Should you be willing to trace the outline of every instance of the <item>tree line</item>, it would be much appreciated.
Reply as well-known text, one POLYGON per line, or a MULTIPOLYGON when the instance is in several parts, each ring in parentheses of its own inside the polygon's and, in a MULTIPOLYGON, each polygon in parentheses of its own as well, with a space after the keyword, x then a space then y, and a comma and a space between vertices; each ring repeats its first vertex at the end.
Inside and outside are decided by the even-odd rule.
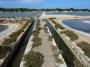
POLYGON ((35 11, 86 11, 90 12, 90 9, 73 9, 75 8, 63 9, 59 8, 53 9, 36 9, 24 8, 0 8, 0 11, 5 12, 22 12, 35 11))

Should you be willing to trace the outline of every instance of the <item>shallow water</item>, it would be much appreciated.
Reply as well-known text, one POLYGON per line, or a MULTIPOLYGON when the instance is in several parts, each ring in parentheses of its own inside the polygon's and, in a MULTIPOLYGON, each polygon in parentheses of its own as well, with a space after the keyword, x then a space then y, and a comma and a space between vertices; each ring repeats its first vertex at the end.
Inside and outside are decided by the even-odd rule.
POLYGON ((82 19, 77 20, 73 19, 68 19, 70 20, 63 20, 62 22, 66 25, 74 29, 76 29, 80 31, 82 31, 90 34, 90 22, 89 24, 90 20, 83 19, 81 20, 82 19), (88 23, 84 22, 87 21, 88 21, 88 23))
POLYGON ((32 17, 36 16, 41 12, 0 12, 0 17, 32 17))
POLYGON ((90 12, 49 12, 45 14, 54 15, 72 15, 85 16, 90 16, 90 12))
POLYGON ((1 32, 7 29, 9 27, 6 25, 0 25, 0 32, 1 32))

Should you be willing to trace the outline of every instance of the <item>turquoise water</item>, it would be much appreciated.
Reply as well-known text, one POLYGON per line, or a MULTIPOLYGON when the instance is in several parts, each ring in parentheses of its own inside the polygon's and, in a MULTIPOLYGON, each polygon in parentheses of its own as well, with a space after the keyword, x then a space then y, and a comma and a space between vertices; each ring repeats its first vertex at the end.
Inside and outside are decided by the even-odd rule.
POLYGON ((85 32, 90 34, 90 19, 81 19, 77 20, 73 19, 68 19, 70 20, 63 20, 62 22, 66 25, 70 27, 78 30, 81 31, 85 32), (88 21, 88 23, 84 22, 87 21, 88 21))
POLYGON ((90 12, 48 12, 45 14, 54 15, 63 15, 61 14, 66 15, 72 15, 85 16, 90 16, 90 12))

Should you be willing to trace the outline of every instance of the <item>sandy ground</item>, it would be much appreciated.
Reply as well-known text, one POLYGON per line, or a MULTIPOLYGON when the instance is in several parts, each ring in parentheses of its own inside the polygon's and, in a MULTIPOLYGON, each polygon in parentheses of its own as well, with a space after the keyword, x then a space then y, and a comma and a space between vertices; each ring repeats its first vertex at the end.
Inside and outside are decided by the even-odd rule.
POLYGON ((48 15, 42 14, 40 18, 40 19, 51 18, 57 18, 62 19, 73 18, 76 19, 74 18, 79 19, 90 18, 90 16, 83 16, 71 15, 48 15))
POLYGON ((16 24, 13 23, 9 23, 7 24, 1 24, 3 25, 7 25, 9 27, 4 31, 0 32, 0 45, 4 40, 4 38, 8 38, 9 35, 21 28, 21 25, 19 24, 14 23, 16 24))
POLYGON ((40 53, 44 55, 44 65, 43 63, 42 67, 56 67, 56 63, 54 58, 53 55, 52 49, 50 45, 52 44, 50 43, 52 42, 48 41, 48 35, 49 37, 48 33, 45 33, 43 29, 44 25, 44 22, 42 22, 41 25, 42 30, 40 32, 39 36, 42 40, 42 45, 34 49, 35 51, 39 51, 40 53))

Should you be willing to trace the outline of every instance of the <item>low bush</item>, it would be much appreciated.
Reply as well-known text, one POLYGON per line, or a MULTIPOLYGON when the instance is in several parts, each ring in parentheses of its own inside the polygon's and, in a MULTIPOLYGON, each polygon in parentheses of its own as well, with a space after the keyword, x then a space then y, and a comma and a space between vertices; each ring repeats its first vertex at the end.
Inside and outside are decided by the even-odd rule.
POLYGON ((26 67, 41 67, 44 61, 43 59, 44 57, 41 53, 32 51, 30 51, 27 55, 26 54, 24 58, 25 60, 26 61, 24 65, 26 67))
POLYGON ((90 44, 87 43, 87 42, 82 41, 81 43, 80 41, 77 45, 84 51, 85 51, 85 53, 90 59, 90 44))
POLYGON ((48 36, 48 40, 51 41, 52 41, 53 37, 52 36, 48 36))
POLYGON ((52 45, 51 46, 51 47, 54 53, 53 55, 57 63, 63 63, 62 59, 60 59, 58 58, 59 54, 62 54, 63 53, 61 49, 59 52, 57 50, 58 48, 52 45))
POLYGON ((34 36, 33 40, 31 41, 33 41, 32 48, 37 47, 41 45, 41 40, 38 36, 34 36))
POLYGON ((32 42, 33 40, 32 48, 37 47, 41 45, 41 38, 39 38, 39 33, 41 29, 40 25, 40 21, 38 21, 36 25, 35 29, 32 34, 33 34, 33 37, 32 42))
POLYGON ((48 30, 45 26, 44 28, 44 32, 47 33, 48 33, 48 30))
POLYGON ((7 52, 10 48, 11 47, 5 46, 0 46, 0 59, 4 58, 5 57, 7 52))
POLYGON ((57 28, 61 29, 65 29, 65 28, 52 19, 50 19, 55 25, 56 30, 57 28))
POLYGON ((67 35, 69 37, 70 37, 71 40, 74 41, 78 39, 79 38, 74 32, 67 30, 62 32, 67 35))

